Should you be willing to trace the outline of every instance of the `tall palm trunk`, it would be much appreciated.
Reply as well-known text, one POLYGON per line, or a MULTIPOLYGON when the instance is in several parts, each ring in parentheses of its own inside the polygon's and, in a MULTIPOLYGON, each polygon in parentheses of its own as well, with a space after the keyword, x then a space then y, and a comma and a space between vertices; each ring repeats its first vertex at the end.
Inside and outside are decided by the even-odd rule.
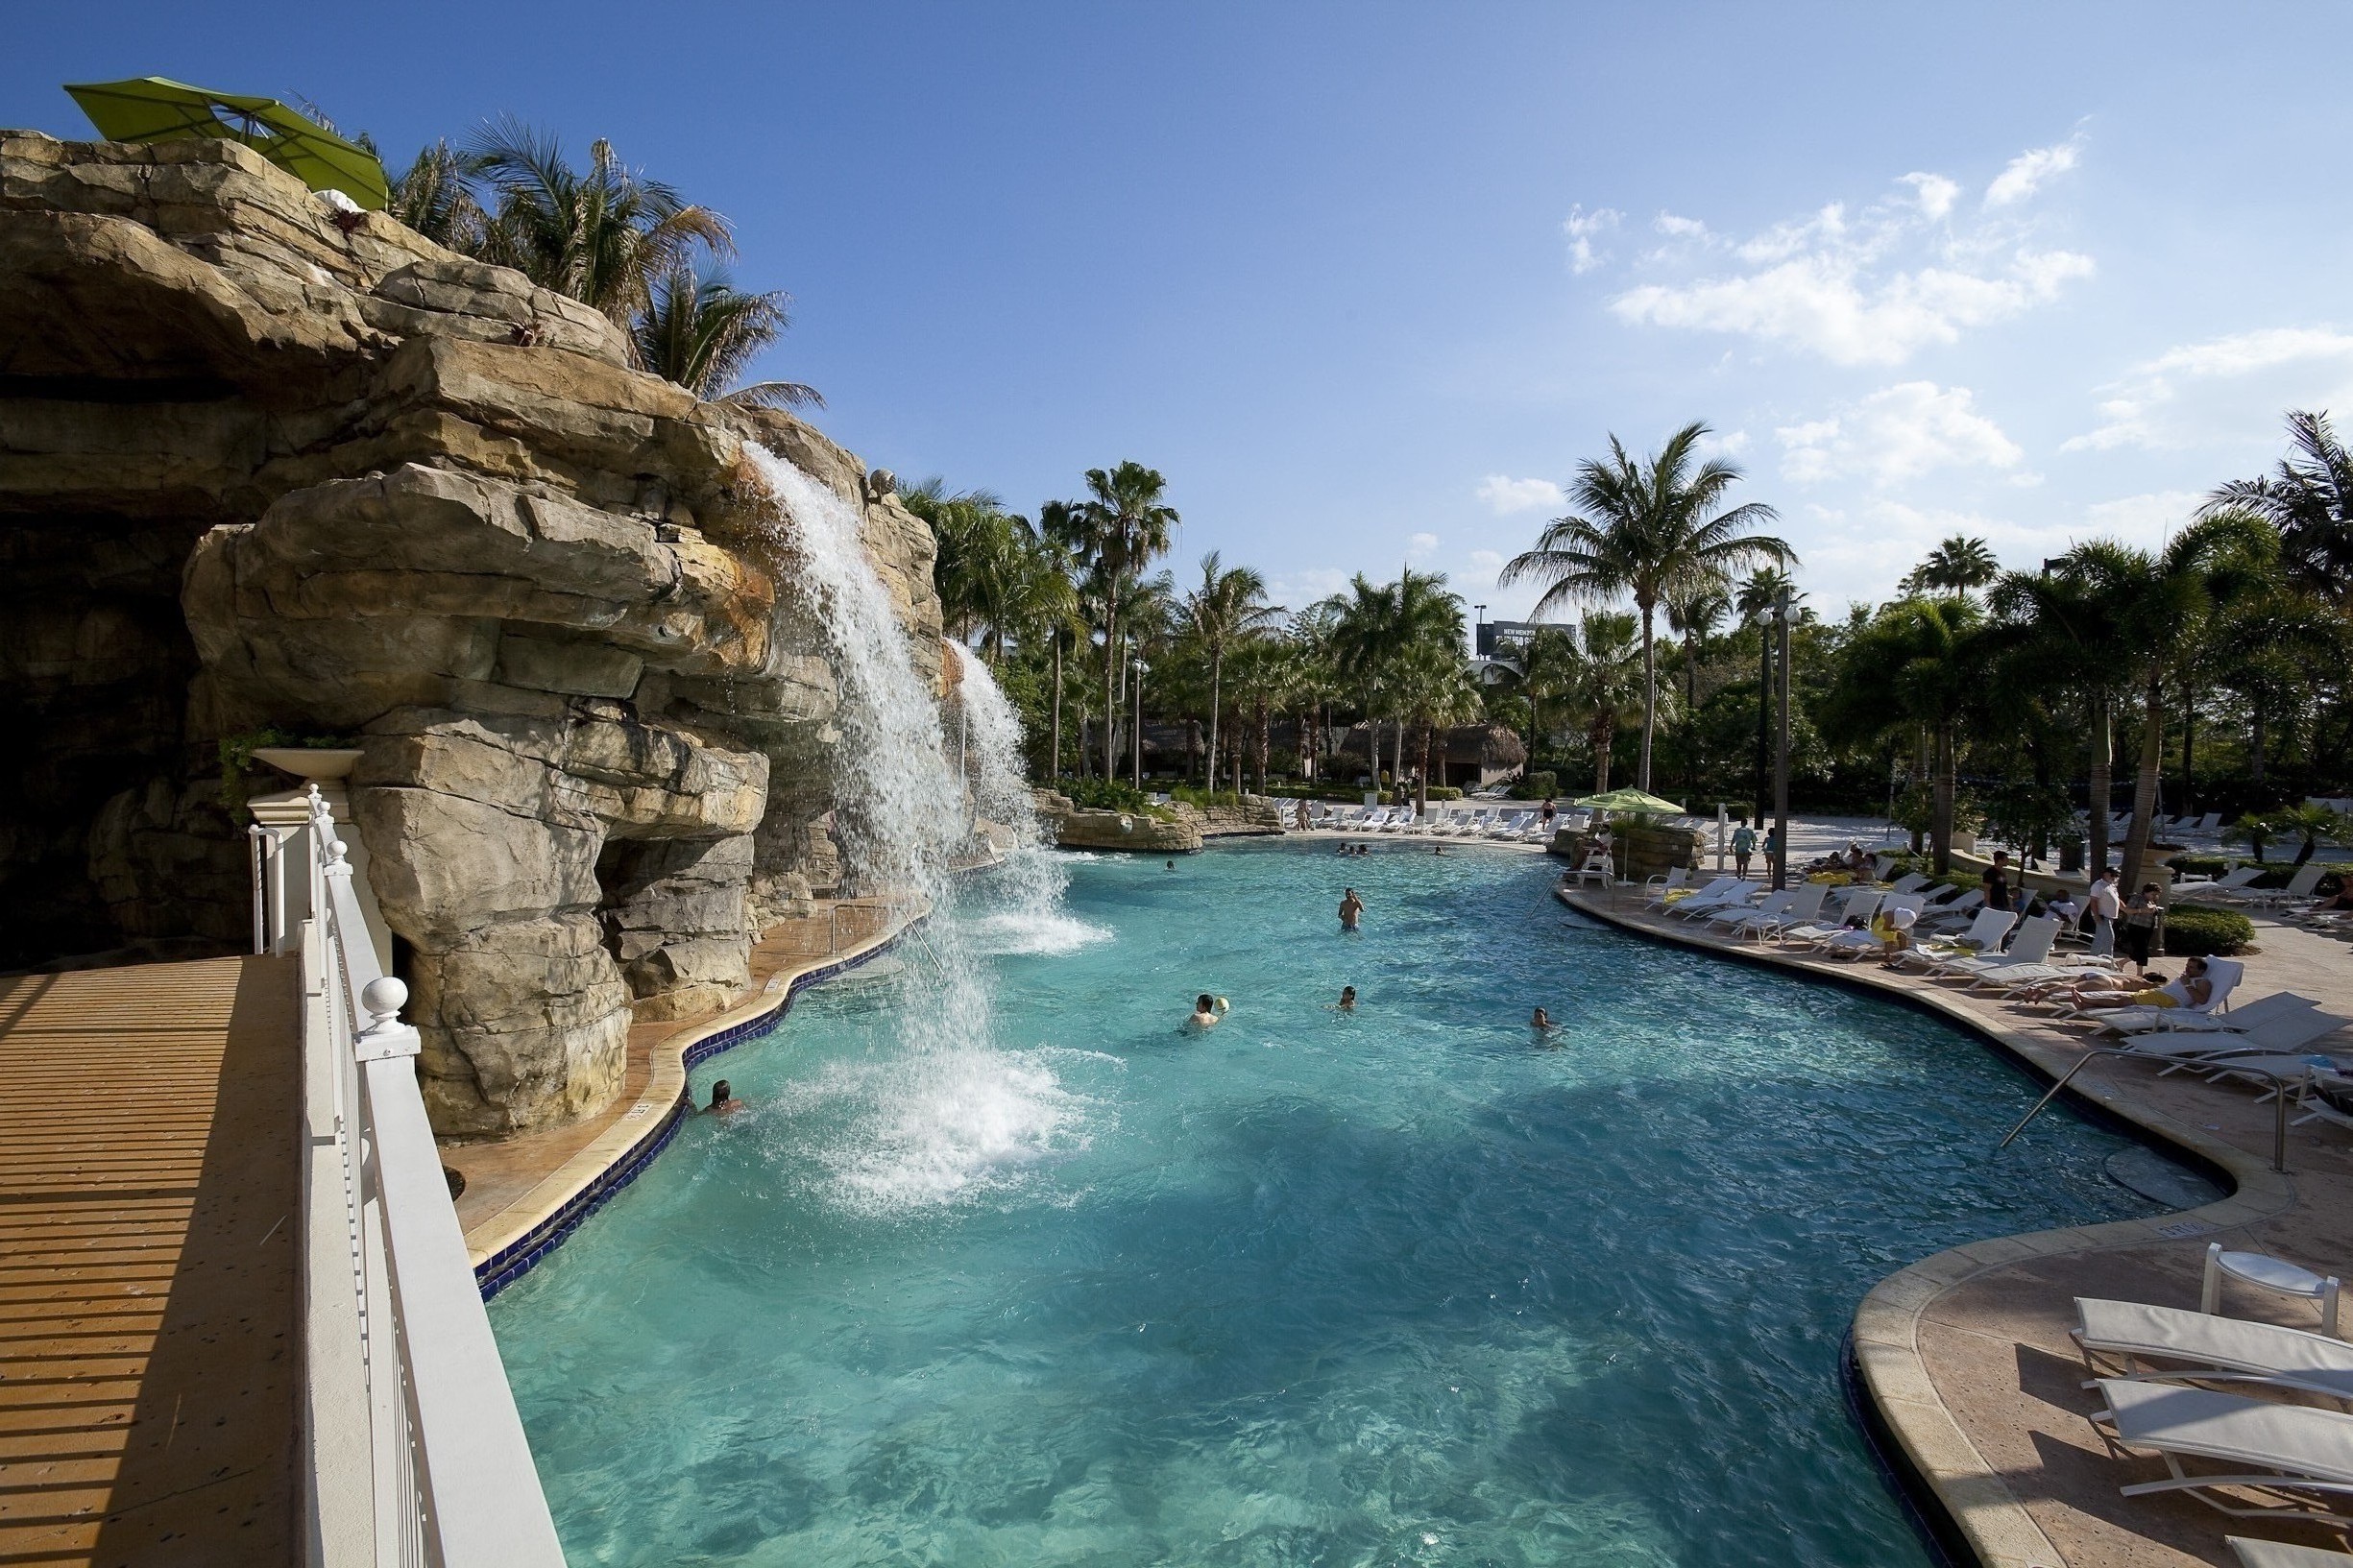
POLYGON ((1260 794, 1266 793, 1270 760, 1271 739, 1271 709, 1266 697, 1262 692, 1255 700, 1255 712, 1257 734, 1256 768, 1260 794))
POLYGON ((2153 676, 2147 683, 2141 752, 2134 792, 2133 817, 2123 851, 2122 886, 2130 891, 2141 884, 2143 863, 2151 840, 2163 746, 2162 688, 2153 676))
POLYGON ((2091 698, 2091 754, 2089 774, 2087 878, 2094 878, 2107 866, 2114 743, 2112 708, 2108 691, 2096 689, 2091 698))
POLYGON ((2258 689, 2250 697, 2251 722, 2249 756, 2250 781, 2258 787, 2265 783, 2265 757, 2267 737, 2267 715, 2262 692, 2258 689))
POLYGON ((1117 778, 1116 739, 1117 736, 1115 683, 1118 673, 1117 623, 1118 619, 1116 595, 1107 595, 1104 653, 1104 698, 1103 745, 1104 776, 1106 781, 1117 778))
POLYGON ((1208 747, 1208 773, 1211 789, 1215 787, 1220 748, 1220 731, 1219 722, 1222 683, 1222 644, 1212 644, 1212 695, 1208 747))
POLYGON ((1419 754, 1417 797, 1417 815, 1426 817, 1427 811, 1429 781, 1428 776, 1431 741, 1433 726, 1425 719, 1419 727, 1419 754))
POLYGON ((1594 793, 1607 793, 1610 787, 1610 777, 1615 727, 1613 718, 1605 716, 1596 719, 1588 730, 1589 744, 1593 754, 1595 772, 1594 793))
POLYGON ((1644 688, 1644 708, 1637 773, 1637 787, 1645 791, 1651 788, 1653 741, 1655 723, 1657 689, 1657 666, 1654 629, 1655 603, 1646 601, 1640 604, 1644 688))
POLYGON ((1940 877, 1950 871, 1955 798, 1957 790, 1957 755, 1951 723, 1940 723, 1934 729, 1931 830, 1932 871, 1940 877))
POLYGON ((1046 772, 1047 781, 1051 784, 1060 778, 1062 733, 1062 635, 1058 627, 1052 636, 1052 678, 1053 682, 1050 734, 1051 752, 1046 772))

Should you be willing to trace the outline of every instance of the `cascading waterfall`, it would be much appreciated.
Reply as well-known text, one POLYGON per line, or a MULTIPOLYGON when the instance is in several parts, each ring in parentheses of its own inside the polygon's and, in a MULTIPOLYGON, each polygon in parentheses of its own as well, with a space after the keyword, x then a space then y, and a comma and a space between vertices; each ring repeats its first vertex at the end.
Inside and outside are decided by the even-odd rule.
POLYGON ((1023 759, 1021 723, 987 665, 976 655, 965 656, 960 687, 968 777, 976 814, 998 831, 1004 864, 985 881, 993 908, 974 923, 978 944, 990 953, 1065 953, 1111 933, 1063 913, 1060 905, 1069 879, 1055 853, 1046 849, 1023 759))
POLYGON ((897 981, 918 1004, 897 1009, 902 1026, 871 1041, 863 1059, 836 1062, 788 1112, 823 1123, 832 1142, 821 1153, 833 1199, 859 1211, 884 1213, 954 1200, 993 1188, 1079 1136, 1079 1102, 1061 1089, 1042 1053, 1002 1050, 994 1040, 989 992, 959 929, 950 858, 964 840, 963 790, 945 751, 939 707, 913 666, 905 634, 863 546, 858 509, 788 462, 754 446, 752 458, 781 506, 776 531, 813 594, 838 689, 835 830, 848 878, 861 893, 921 902, 933 916, 900 946, 907 962, 897 981))

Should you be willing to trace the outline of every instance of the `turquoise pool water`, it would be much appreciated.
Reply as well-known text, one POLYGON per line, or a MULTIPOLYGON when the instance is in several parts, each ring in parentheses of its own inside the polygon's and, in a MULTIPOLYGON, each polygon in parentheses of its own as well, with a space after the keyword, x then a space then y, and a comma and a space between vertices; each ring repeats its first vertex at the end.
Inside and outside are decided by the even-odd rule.
POLYGON ((1547 897, 1552 868, 1525 857, 1395 844, 1367 860, 1275 841, 1179 860, 1079 860, 1062 920, 974 919, 993 979, 1001 1051, 910 1065, 901 1039, 913 986, 885 975, 812 992, 772 1034, 704 1066, 755 1106, 725 1123, 703 1118, 558 1254, 493 1303, 493 1316, 573 1563, 1917 1565, 1928 1560, 1843 1407, 1841 1339, 1862 1292, 1904 1263, 1971 1238, 2152 1212, 2100 1169, 2123 1141, 2055 1110, 1998 1159, 1990 1149, 2033 1091, 1973 1040, 1907 1009, 1668 950, 1581 922, 1547 897), (1176 1028, 1197 990, 1232 998, 1226 1024, 1198 1038, 1176 1028), (1331 911, 1347 884, 1370 905, 1364 934, 1341 937, 1331 911), (1541 1042, 1523 1025, 1540 1001, 1566 1025, 1541 1042), (1345 983, 1363 997, 1354 1017, 1326 1009, 1345 983))

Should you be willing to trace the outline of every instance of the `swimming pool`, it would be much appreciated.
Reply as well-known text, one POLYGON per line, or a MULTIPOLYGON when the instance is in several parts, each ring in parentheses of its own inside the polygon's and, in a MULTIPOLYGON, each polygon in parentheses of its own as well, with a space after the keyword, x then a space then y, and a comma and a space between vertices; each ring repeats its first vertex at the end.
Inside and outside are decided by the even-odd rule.
POLYGON ((901 1042, 921 965, 811 992, 773 1033, 698 1070, 697 1089, 723 1073, 754 1109, 726 1122, 696 1119, 647 1173, 491 1310, 570 1557, 577 1564, 1920 1564, 1928 1560, 1843 1408, 1840 1345, 1856 1302, 1877 1279, 1934 1250, 1987 1236, 2154 1212, 2100 1170, 2124 1141, 2068 1114, 2047 1114, 1999 1159, 1990 1150, 2033 1090, 1969 1036, 1901 1006, 1669 949, 1581 921, 1548 898, 1552 867, 1524 856, 1398 843, 1344 862, 1324 845, 1261 841, 1178 860, 1079 859, 1061 917, 969 919, 992 977, 999 1049, 911 1064, 901 1042), (1227 1022, 1201 1037, 1176 1027, 1199 990, 1232 998, 1227 1022), (1346 884, 1369 905, 1363 935, 1341 937, 1332 911, 1346 884), (1538 1002, 1565 1026, 1541 1041, 1525 1025, 1538 1002), (1363 998, 1352 1017, 1328 1009, 1344 983, 1363 998))

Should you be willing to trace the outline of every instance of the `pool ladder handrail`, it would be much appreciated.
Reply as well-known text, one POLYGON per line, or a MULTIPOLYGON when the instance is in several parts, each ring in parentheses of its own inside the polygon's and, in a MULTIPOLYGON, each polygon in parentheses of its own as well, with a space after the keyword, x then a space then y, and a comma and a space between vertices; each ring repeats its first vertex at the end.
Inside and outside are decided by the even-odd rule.
MULTIPOLYGON (((1997 1145, 1997 1151, 2006 1147, 2050 1101, 2065 1090, 2078 1071, 2094 1059, 2101 1057, 2128 1057, 2145 1062, 2151 1060, 2149 1054, 2127 1048, 2101 1048, 2082 1053, 1997 1145)), ((2264 1078, 2272 1083, 2275 1107, 2274 1146, 2270 1169, 2274 1173, 2291 1174, 2284 1161, 2292 1081, 2267 1069, 2245 1068, 2233 1070, 2264 1078)))

